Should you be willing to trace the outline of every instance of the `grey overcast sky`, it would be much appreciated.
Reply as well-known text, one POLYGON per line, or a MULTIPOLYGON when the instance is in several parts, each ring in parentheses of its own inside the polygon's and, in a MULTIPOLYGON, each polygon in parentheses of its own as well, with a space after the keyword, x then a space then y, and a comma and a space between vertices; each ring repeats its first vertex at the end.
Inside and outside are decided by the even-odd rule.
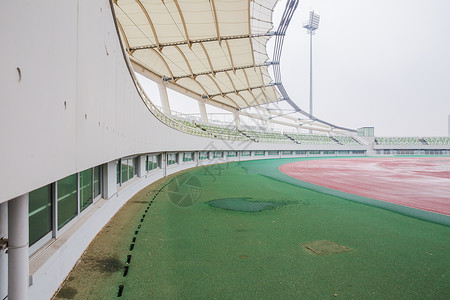
MULTIPOLYGON (((309 37, 301 24, 308 19, 310 10, 314 10, 321 15, 319 28, 313 38, 313 112, 316 117, 334 124, 354 129, 364 126, 375 126, 375 136, 447 136, 448 118, 450 108, 450 0, 305 0, 300 2, 286 35, 281 60, 281 68, 283 83, 290 97, 304 110, 309 111, 309 37)), ((187 113, 198 112, 197 105, 174 92, 169 92, 172 109, 187 113)), ((276 30, 287 0, 283 0, 278 3, 274 15, 274 25, 276 30)), ((156 86, 148 85, 150 98, 158 105, 159 98, 156 86)), ((273 43, 269 42, 268 51, 271 58, 273 43)), ((221 111, 207 106, 208 113, 221 111)))
MULTIPOLYGON (((319 28, 313 38, 313 113, 319 118, 344 127, 355 128, 363 126, 374 126, 376 136, 446 136, 450 111, 450 1, 446 0, 305 0, 300 2, 286 35, 281 61, 281 67, 283 83, 291 98, 301 107, 309 111, 309 37, 301 24, 308 19, 310 10, 314 10, 321 15, 319 28)), ((286 1, 280 1, 274 15, 274 24, 278 24, 286 1)))

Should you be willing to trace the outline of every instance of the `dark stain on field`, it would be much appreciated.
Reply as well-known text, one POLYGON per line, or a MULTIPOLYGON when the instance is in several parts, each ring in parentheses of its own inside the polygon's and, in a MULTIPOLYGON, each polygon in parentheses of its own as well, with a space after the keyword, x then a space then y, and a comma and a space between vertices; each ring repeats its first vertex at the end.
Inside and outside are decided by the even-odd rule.
POLYGON ((85 263, 89 263, 92 265, 92 269, 98 272, 111 274, 120 270, 123 268, 123 264, 119 259, 114 257, 110 257, 110 258, 99 259, 93 258, 88 259, 85 263))
POLYGON ((59 292, 58 295, 58 297, 65 299, 74 299, 76 294, 77 294, 77 289, 67 286, 63 286, 59 292))

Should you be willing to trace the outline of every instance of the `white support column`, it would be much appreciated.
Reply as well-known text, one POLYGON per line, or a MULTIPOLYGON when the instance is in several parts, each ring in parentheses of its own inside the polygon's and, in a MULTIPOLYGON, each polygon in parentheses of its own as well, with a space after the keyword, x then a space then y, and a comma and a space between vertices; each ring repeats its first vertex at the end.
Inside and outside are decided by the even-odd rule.
MULTIPOLYGON (((8 293, 8 257, 5 250, 0 250, 0 299, 4 299, 8 293)), ((5 202, 0 204, 0 238, 8 238, 8 204, 5 202)))
POLYGON ((142 155, 138 157, 138 162, 139 166, 138 171, 138 177, 144 177, 146 173, 146 155, 142 155))
POLYGON ((28 194, 26 194, 13 199, 8 202, 8 300, 19 300, 28 299, 29 275, 29 252, 28 241, 29 237, 28 212, 28 204, 29 198, 28 194))
POLYGON ((265 121, 266 129, 267 130, 271 130, 272 128, 272 123, 269 119, 265 121))
POLYGON ((235 126, 239 129, 241 126, 239 113, 237 112, 233 112, 235 126))
POLYGON ((163 171, 163 176, 166 177, 167 177, 167 154, 168 153, 164 152, 162 153, 161 154, 161 167, 163 171))
POLYGON ((117 192, 117 173, 116 166, 117 162, 116 161, 112 161, 107 163, 103 165, 103 193, 102 197, 105 199, 109 199, 114 196, 117 192))
POLYGON ((295 128, 297 129, 297 133, 301 133, 301 128, 299 127, 295 128))
POLYGON ((206 108, 206 106, 204 102, 198 101, 199 109, 201 115, 202 121, 206 123, 208 122, 208 118, 206 108))
POLYGON ((171 115, 170 105, 169 102, 168 98, 167 89, 165 85, 161 83, 158 83, 158 86, 160 97, 163 113, 167 115, 171 115))

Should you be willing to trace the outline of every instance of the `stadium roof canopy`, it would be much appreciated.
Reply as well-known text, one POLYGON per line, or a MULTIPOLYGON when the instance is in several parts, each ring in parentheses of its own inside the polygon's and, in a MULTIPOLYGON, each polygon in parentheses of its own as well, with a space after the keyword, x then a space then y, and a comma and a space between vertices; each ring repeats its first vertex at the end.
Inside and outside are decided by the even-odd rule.
POLYGON ((176 84, 194 93, 206 101, 218 103, 237 110, 277 101, 281 97, 269 74, 267 61, 266 44, 272 34, 272 12, 277 0, 117 0, 114 5, 119 27, 122 32, 128 53, 132 61, 165 80, 176 84))
POLYGON ((289 97, 281 82, 279 63, 284 35, 293 13, 298 5, 298 0, 288 0, 280 25, 276 32, 272 31, 272 13, 278 0, 113 0, 117 24, 122 36, 125 47, 135 71, 155 81, 205 103, 220 107, 229 111, 238 111, 242 115, 294 127, 327 132, 335 131, 346 133, 354 131, 325 122, 310 115, 298 107, 289 97), (274 62, 269 61, 266 49, 267 41, 276 35, 274 62), (276 83, 272 80, 268 68, 273 64, 276 83), (289 109, 282 109, 281 101, 285 101, 289 109), (258 113, 252 113, 247 109, 256 109, 258 113))

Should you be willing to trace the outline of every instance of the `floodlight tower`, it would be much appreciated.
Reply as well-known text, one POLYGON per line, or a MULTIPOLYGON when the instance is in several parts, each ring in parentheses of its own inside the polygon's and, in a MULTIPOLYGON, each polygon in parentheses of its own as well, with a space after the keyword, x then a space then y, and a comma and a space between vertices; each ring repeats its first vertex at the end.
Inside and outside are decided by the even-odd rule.
MULTIPOLYGON (((319 26, 320 16, 312 11, 311 11, 309 16, 309 20, 303 24, 303 28, 307 29, 307 34, 311 35, 310 36, 310 112, 309 112, 312 117, 313 112, 312 97, 313 99, 312 92, 312 37, 315 33, 315 30, 317 30, 319 26)), ((312 130, 310 130, 311 134, 312 130)))

